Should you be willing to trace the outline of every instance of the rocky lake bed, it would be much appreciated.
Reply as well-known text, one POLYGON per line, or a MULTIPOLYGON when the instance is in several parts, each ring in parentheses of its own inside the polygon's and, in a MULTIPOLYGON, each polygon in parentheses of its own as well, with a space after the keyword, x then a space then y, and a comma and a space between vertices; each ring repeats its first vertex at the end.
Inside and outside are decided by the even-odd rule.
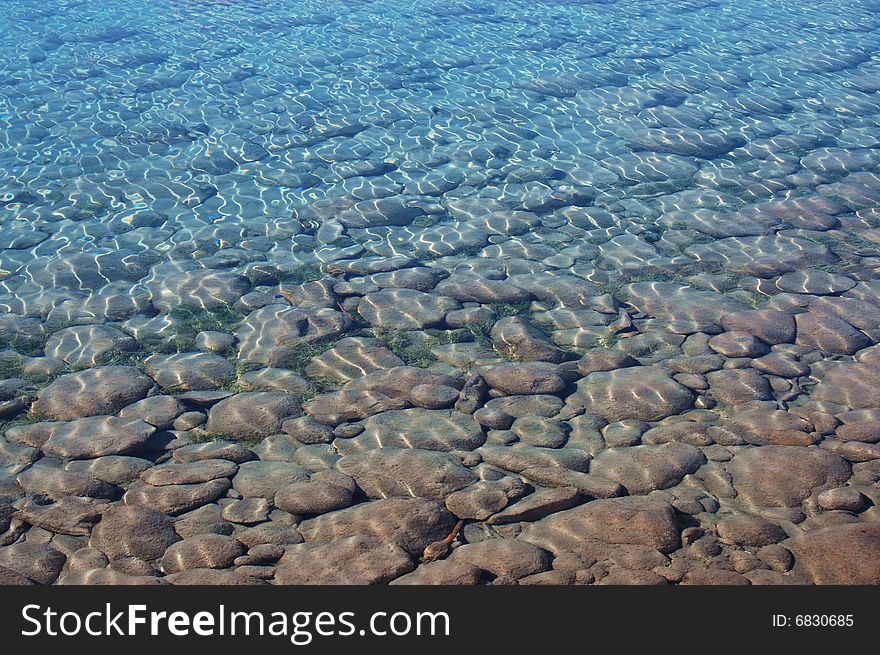
POLYGON ((726 0, 477 2, 211 2, 164 0, 155 3, 11 0, 0 5, 0 441, 0 584, 198 584, 695 585, 880 584, 880 7, 878 3, 726 0))

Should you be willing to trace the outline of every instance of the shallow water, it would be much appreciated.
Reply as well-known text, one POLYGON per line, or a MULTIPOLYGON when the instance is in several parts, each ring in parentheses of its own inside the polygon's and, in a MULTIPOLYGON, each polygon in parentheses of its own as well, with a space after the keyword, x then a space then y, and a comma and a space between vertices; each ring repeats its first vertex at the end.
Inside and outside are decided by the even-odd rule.
MULTIPOLYGON (((136 480, 143 466, 162 465, 181 446, 243 461, 252 456, 222 451, 223 440, 243 441, 263 461, 290 464, 251 473, 265 485, 244 485, 241 470, 173 474, 214 488, 199 500, 159 505, 167 515, 217 511, 244 498, 266 498, 253 520, 227 520, 236 533, 267 522, 277 489, 292 483, 323 484, 320 471, 335 467, 358 483, 347 501, 274 512, 280 526, 306 516, 305 540, 350 537, 340 525, 351 502, 410 495, 435 502, 480 480, 530 483, 480 518, 446 505, 467 524, 464 540, 519 537, 556 555, 577 551, 549 521, 584 521, 582 540, 597 540, 589 512, 597 495, 624 493, 675 510, 675 528, 720 544, 692 579, 779 581, 774 575, 821 582, 880 582, 876 562, 848 569, 820 555, 826 537, 855 551, 880 541, 876 509, 880 427, 880 92, 880 2, 725 1, 443 2, 47 1, 0 2, 0 384, 0 507, 12 522, 2 544, 26 543, 31 529, 85 538, 100 516, 89 497, 155 506, 158 485, 136 480), (795 569, 755 558, 762 544, 717 525, 731 515, 781 524, 796 556, 795 569), (113 489, 75 491, 61 469, 87 472, 113 489), (606 486, 548 474, 547 466, 586 472, 606 486), (280 426, 301 411, 319 422, 280 426), (88 417, 118 414, 127 427, 88 417), (73 497, 73 505, 45 518, 52 507, 73 497), (118 455, 126 474, 106 472, 118 455), (178 397, 160 408, 156 395, 178 397)), ((579 554, 601 567, 576 578, 644 582, 651 567, 597 548, 579 554)), ((663 552, 666 580, 680 581, 675 562, 694 559, 682 542, 638 544, 663 552)), ((437 538, 450 528, 445 510, 434 508, 437 538)), ((16 571, 13 556, 0 550, 0 565, 16 571)), ((484 566, 484 576, 519 577, 484 566)), ((559 565, 554 582, 575 580, 559 565)))

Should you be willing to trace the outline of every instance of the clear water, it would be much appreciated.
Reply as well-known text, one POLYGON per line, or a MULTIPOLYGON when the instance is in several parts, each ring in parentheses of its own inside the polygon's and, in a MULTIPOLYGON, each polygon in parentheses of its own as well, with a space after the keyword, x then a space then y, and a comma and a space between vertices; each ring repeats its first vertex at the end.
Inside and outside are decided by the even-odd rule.
MULTIPOLYGON (((749 400, 785 409, 814 402, 810 392, 824 365, 875 343, 880 330, 873 313, 880 300, 880 3, 873 1, 429 1, 377 0, 372 2, 4 0, 0 6, 0 328, 4 378, 25 380, 10 395, 31 398, 56 375, 106 364, 143 365, 148 356, 211 350, 193 337, 203 329, 237 334, 237 344, 213 348, 237 367, 238 379, 206 384, 228 390, 281 388, 298 393, 279 368, 306 375, 309 395, 334 389, 367 367, 373 352, 346 352, 310 370, 311 358, 341 338, 377 336, 407 363, 460 377, 507 360, 576 358, 593 346, 621 347, 651 366, 681 355, 684 336, 721 333, 718 308, 805 307, 816 298, 846 296, 875 308, 831 311, 860 334, 844 345, 815 339, 780 348, 814 366, 813 377, 765 373, 772 387, 749 400), (519 315, 548 350, 536 354, 489 330, 504 314, 519 315), (443 319, 462 302, 472 318, 443 319), (270 370, 242 386, 241 375, 270 370)), ((690 379, 698 405, 729 413, 738 401, 690 379)), ((26 423, 27 404, 13 400, 3 420, 26 423)), ((859 407, 838 401, 831 413, 859 407)))

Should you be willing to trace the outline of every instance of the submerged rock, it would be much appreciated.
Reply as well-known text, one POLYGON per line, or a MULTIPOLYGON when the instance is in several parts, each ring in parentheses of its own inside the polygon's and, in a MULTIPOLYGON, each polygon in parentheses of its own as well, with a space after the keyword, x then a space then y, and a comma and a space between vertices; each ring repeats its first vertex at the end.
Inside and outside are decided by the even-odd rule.
POLYGON ((840 457, 821 449, 792 446, 768 445, 743 449, 729 462, 726 468, 732 477, 733 484, 738 493, 738 497, 753 506, 762 507, 797 507, 815 491, 842 485, 851 476, 851 465, 840 457))
POLYGON ((620 498, 595 501, 579 507, 551 515, 525 528, 518 538, 553 552, 557 557, 563 553, 569 552, 590 557, 607 555, 620 545, 633 545, 646 546, 668 554, 680 546, 679 528, 676 524, 672 507, 663 502, 645 498, 620 498))
POLYGON ((815 584, 852 585, 856 584, 873 585, 880 584, 880 566, 872 555, 880 544, 880 527, 876 523, 833 526, 803 533, 781 543, 795 555, 794 571, 802 574, 815 584))
POLYGON ((359 488, 370 498, 385 498, 399 496, 441 500, 453 492, 476 482, 478 478, 460 463, 458 458, 445 453, 409 448, 392 448, 384 447, 364 453, 348 455, 337 462, 336 467, 342 472, 354 478, 359 488))
POLYGON ((146 561, 160 558, 170 546, 181 539, 173 529, 173 521, 168 517, 150 508, 136 505, 130 506, 116 506, 104 512, 101 521, 94 529, 91 536, 90 545, 106 555, 111 560, 127 557, 136 557, 146 561))
POLYGON ((281 432, 284 421, 290 418, 295 418, 302 415, 302 407, 299 400, 283 392, 247 392, 232 396, 221 401, 210 409, 205 429, 210 433, 227 436, 236 439, 257 439, 281 432))
POLYGON ((440 502, 417 499, 388 499, 373 501, 304 521, 300 525, 300 529, 307 542, 330 541, 357 535, 369 535, 396 544, 412 556, 421 555, 427 545, 446 537, 455 525, 455 519, 440 502))
POLYGON ((324 543, 307 543, 288 547, 278 564, 275 577, 277 584, 314 584, 318 585, 337 584, 355 585, 383 584, 412 571, 415 567, 409 555, 401 547, 372 536, 355 535, 324 543))
POLYGON ((578 382, 576 391, 566 401, 569 406, 580 407, 609 421, 618 421, 628 419, 655 421, 684 411, 692 406, 694 399, 693 392, 681 385, 660 369, 655 367, 630 367, 607 372, 594 372, 578 382))
POLYGON ((632 495, 649 493, 658 489, 664 489, 677 485, 686 475, 696 472, 706 460, 702 453, 695 447, 681 443, 671 443, 660 445, 647 445, 625 448, 603 450, 591 463, 590 474, 619 483, 632 495))
POLYGON ((40 446, 45 454, 75 459, 89 459, 111 455, 117 455, 135 452, 146 444, 155 431, 153 426, 139 420, 126 420, 110 416, 77 419, 66 423, 55 424, 48 439, 40 446))
POLYGON ((462 307, 455 299, 425 293, 411 289, 386 289, 365 296, 358 305, 358 313, 372 326, 381 328, 411 330, 435 326, 442 323, 447 313, 462 307))
POLYGON ((61 376, 44 389, 38 394, 32 410, 35 414, 57 420, 71 420, 84 417, 114 414, 126 406, 146 397, 154 387, 154 382, 135 368, 123 366, 107 366, 93 368, 61 376))
POLYGON ((363 422, 364 432, 351 439, 337 439, 334 444, 343 456, 377 448, 417 448, 436 451, 471 450, 483 444, 486 438, 479 424, 469 415, 453 410, 437 410, 409 409, 387 411, 368 418, 363 422))

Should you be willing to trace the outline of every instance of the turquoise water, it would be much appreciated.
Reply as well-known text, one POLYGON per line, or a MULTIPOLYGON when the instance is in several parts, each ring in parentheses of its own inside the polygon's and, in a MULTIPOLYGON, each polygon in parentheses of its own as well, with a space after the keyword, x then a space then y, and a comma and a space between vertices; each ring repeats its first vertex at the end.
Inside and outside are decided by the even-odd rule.
MULTIPOLYGON (((76 284, 54 283, 53 266, 79 253, 171 258, 182 249, 201 250, 226 269, 261 260, 288 267, 357 255, 401 253, 421 259, 486 246, 499 235, 468 225, 472 210, 449 211, 452 201, 479 211, 536 209, 549 225, 530 226, 522 242, 556 248, 572 221, 598 242, 625 232, 639 240, 633 253, 617 247, 608 258, 572 257, 577 265, 607 270, 652 263, 674 272, 676 241, 658 250, 659 226, 701 228, 703 212, 728 212, 759 201, 814 194, 820 176, 876 170, 877 113, 875 2, 709 2, 294 3, 280 2, 3 2, 3 63, 0 99, 2 206, 4 240, 0 268, 15 275, 6 282, 1 304, 15 312, 85 291, 76 284), (317 234, 308 221, 322 222, 353 202, 391 198, 379 216, 338 220, 317 234), (388 218, 401 204, 413 209, 401 218, 388 218), (814 152, 816 161, 802 171, 801 158, 814 152), (821 148, 836 148, 827 159, 818 155, 821 148)), ((146 266, 124 279, 143 283, 146 266)))
MULTIPOLYGON (((8 502, 22 502, 21 472, 110 455, 134 456, 162 465, 176 448, 218 439, 244 440, 262 460, 287 462, 308 476, 383 445, 425 451, 480 451, 460 460, 477 477, 488 480, 522 472, 525 465, 508 460, 522 445, 538 449, 528 466, 585 468, 605 447, 624 450, 682 440, 698 453, 671 467, 691 474, 709 458, 717 468, 757 447, 821 445, 855 467, 858 492, 878 454, 875 437, 836 439, 836 426, 878 422, 880 391, 873 387, 880 312, 880 1, 419 1, 328 2, 4 0, 0 6, 0 416, 6 435, 0 443, 0 491, 8 502), (118 412, 158 392, 180 398, 175 414, 113 447, 83 446, 107 426, 77 422, 118 412), (216 402, 230 398, 294 415, 286 400, 242 397, 243 392, 287 394, 325 428, 280 446, 281 419, 215 415, 216 402), (533 388, 510 390, 503 374, 458 395, 457 387, 500 364, 544 362, 533 388), (353 380, 403 364, 450 378, 406 377, 348 395, 353 380), (19 429, 49 419, 72 426, 62 449, 19 429), (701 425, 699 437, 646 436, 678 419, 701 425), (524 416, 557 422, 513 430, 509 423, 524 416), (774 310, 760 320, 721 318, 754 309, 774 310), (842 362, 850 368, 827 382, 824 375, 842 362), (106 390, 132 387, 122 400, 106 390), (726 441, 711 426, 738 433, 726 441), (133 377, 149 375, 142 391, 133 377)), ((634 496, 667 488, 679 513, 750 512, 764 499, 790 522, 819 483, 794 500, 755 493, 751 510, 729 506, 708 482, 700 489, 713 499, 695 510, 678 474, 646 485, 626 480, 627 466, 604 466, 634 496)), ((408 483, 369 485, 354 474, 359 501, 402 495, 408 483)), ((572 505, 537 502, 541 516, 572 505)), ((753 486, 751 463, 731 471, 753 486)), ((529 493, 561 484, 532 479, 529 493)), ((137 473, 109 495, 117 503, 137 473)))

